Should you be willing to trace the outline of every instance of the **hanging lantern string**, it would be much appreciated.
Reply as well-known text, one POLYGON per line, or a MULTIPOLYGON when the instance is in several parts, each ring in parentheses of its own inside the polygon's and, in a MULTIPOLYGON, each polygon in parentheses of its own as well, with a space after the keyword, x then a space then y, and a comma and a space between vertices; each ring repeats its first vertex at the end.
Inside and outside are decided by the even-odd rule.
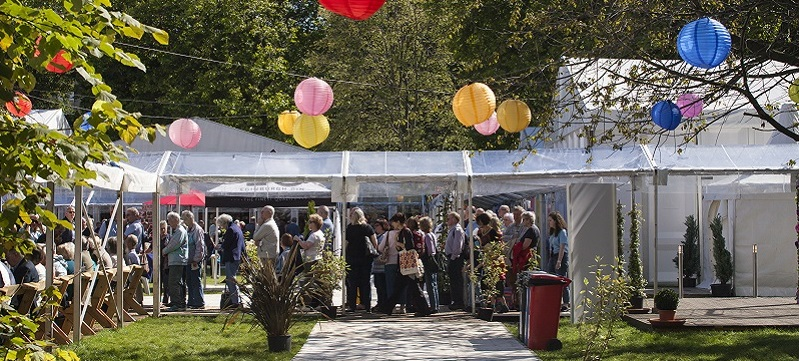
MULTIPOLYGON (((202 116, 203 119, 212 120, 234 119, 249 118, 269 118, 273 117, 273 114, 253 114, 249 115, 222 116, 214 117, 210 117, 202 116)), ((151 115, 141 114, 139 118, 156 119, 163 119, 174 120, 178 118, 191 118, 191 116, 173 116, 151 115)), ((57 105, 63 105, 63 102, 53 101, 55 100, 40 97, 28 94, 29 98, 38 100, 52 104, 57 105)), ((82 111, 91 111, 91 109, 89 108, 77 106, 71 106, 71 108, 76 109, 82 111)))
MULTIPOLYGON (((254 69, 270 73, 290 76, 300 78, 311 78, 312 76, 305 75, 297 73, 273 70, 251 65, 244 64, 237 62, 231 62, 185 54, 137 45, 117 42, 117 44, 142 50, 159 53, 196 60, 201 61, 225 65, 254 69)), ((403 91, 426 93, 445 95, 450 95, 453 93, 443 91, 435 90, 417 89, 392 86, 383 86, 375 84, 335 79, 316 77, 322 80, 329 82, 375 88, 388 88, 403 91)))

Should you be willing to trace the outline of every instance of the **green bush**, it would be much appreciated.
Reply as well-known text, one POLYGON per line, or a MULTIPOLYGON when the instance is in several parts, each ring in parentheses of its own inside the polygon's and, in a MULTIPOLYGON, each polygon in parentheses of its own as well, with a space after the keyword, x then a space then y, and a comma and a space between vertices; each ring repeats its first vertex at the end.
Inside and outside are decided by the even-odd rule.
POLYGON ((640 234, 641 212, 637 204, 633 204, 632 208, 628 214, 631 220, 630 229, 629 260, 627 274, 629 281, 629 286, 632 292, 631 296, 635 296, 646 297, 644 292, 647 282, 643 275, 643 267, 640 252, 640 234))
MULTIPOLYGON (((682 242, 683 248, 683 268, 682 266, 683 277, 699 277, 700 273, 699 231, 699 227, 694 215, 688 215, 684 223, 687 229, 682 242)), ((678 256, 673 259, 675 266, 679 267, 678 256)))
POLYGON ((679 295, 672 289, 667 288, 663 288, 658 291, 654 298, 655 307, 659 310, 676 310, 678 306, 679 302, 679 295))
POLYGON ((722 233, 723 227, 720 215, 717 214, 714 218, 710 225, 713 237, 713 254, 715 262, 714 265, 714 272, 716 276, 722 284, 727 284, 731 279, 733 275, 733 269, 731 253, 726 248, 726 242, 722 233))

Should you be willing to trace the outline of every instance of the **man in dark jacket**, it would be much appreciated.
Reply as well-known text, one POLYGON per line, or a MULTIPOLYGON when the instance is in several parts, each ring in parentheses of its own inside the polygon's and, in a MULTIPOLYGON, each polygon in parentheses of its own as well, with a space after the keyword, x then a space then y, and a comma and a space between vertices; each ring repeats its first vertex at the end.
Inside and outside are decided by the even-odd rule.
POLYGON ((222 243, 217 247, 223 249, 222 260, 225 267, 226 277, 225 281, 230 295, 229 307, 240 307, 239 291, 235 277, 237 274, 242 257, 246 257, 245 250, 245 240, 241 228, 235 223, 230 215, 226 214, 222 214, 217 219, 217 226, 221 229, 225 230, 222 243))

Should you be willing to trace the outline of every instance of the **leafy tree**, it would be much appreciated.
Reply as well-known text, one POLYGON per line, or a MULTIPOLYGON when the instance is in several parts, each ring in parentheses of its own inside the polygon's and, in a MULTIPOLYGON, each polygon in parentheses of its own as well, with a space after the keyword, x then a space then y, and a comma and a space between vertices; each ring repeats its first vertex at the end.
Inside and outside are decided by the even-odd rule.
MULTIPOLYGON (((625 262, 624 253, 624 217, 623 211, 624 205, 618 200, 616 207, 617 228, 616 226, 617 257, 619 264, 623 264, 625 262)), ((623 267, 619 267, 619 276, 623 276, 624 271, 623 267)))
MULTIPOLYGON (((699 240, 699 226, 694 216, 692 215, 688 215, 684 223, 687 229, 682 242, 683 248, 683 266, 682 273, 684 277, 700 277, 700 263, 699 240)), ((672 259, 676 266, 679 266, 678 257, 672 259)))
POLYGON ((518 135, 501 134, 485 137, 457 122, 451 109, 451 100, 459 86, 466 85, 466 81, 454 79, 450 69, 453 64, 453 56, 448 47, 453 17, 443 9, 443 2, 427 0, 400 0, 385 3, 384 7, 367 21, 357 22, 325 12, 327 23, 324 38, 320 40, 310 62, 314 73, 324 78, 349 80, 345 82, 331 82, 336 96, 335 104, 328 114, 331 121, 331 136, 320 148, 328 150, 452 150, 501 147, 518 142, 518 135))
MULTIPOLYGON (((12 100, 15 91, 32 92, 38 79, 59 52, 75 68, 62 77, 80 77, 88 84, 95 97, 90 122, 93 128, 87 131, 77 130, 69 135, 14 117, 4 108, 0 112, 0 194, 7 195, 0 216, 0 252, 4 253, 12 249, 27 253, 33 245, 16 232, 18 227, 31 223, 30 214, 39 213, 41 222, 52 229, 58 224, 68 227, 72 225, 41 207, 52 195, 41 179, 63 187, 88 186, 88 180, 98 177, 89 164, 120 160, 125 156, 111 141, 111 136, 118 136, 129 143, 139 136, 151 139, 155 136, 156 128, 141 126, 137 114, 126 111, 105 82, 95 64, 98 58, 107 57, 123 65, 145 70, 138 56, 116 47, 117 40, 125 38, 140 38, 147 32, 159 43, 166 44, 169 38, 165 31, 142 24, 127 14, 110 10, 109 0, 65 0, 60 7, 31 6, 15 0, 4 0, 0 7, 0 46, 4 51, 0 65, 0 98, 4 102, 12 100)), ((73 351, 45 351, 50 344, 31 341, 36 328, 28 317, 3 310, 2 333, 4 343, 0 349, 0 355, 5 359, 77 359, 73 351)), ((60 295, 48 290, 45 297, 56 302, 60 295)), ((59 66, 56 70, 68 70, 59 66)))

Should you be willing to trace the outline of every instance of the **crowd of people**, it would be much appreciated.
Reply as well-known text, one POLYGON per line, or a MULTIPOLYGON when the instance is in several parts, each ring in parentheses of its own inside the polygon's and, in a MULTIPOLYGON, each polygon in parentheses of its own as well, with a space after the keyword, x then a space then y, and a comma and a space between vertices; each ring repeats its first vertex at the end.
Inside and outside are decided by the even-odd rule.
MULTIPOLYGON (((449 281, 449 310, 469 310, 471 288, 498 287, 500 296, 492 300, 478 300, 478 304, 491 304, 498 313, 517 308, 517 277, 522 272, 536 266, 537 254, 545 254, 548 261, 539 268, 554 274, 567 276, 569 253, 566 222, 557 211, 547 215, 547 236, 543 237, 536 223, 536 214, 519 206, 501 205, 495 212, 474 207, 469 220, 466 212, 449 212, 441 225, 425 215, 408 217, 398 212, 388 219, 378 217, 370 222, 361 208, 350 208, 344 253, 347 266, 345 312, 413 313, 417 316, 426 316, 440 312, 439 273, 444 274, 449 281), (488 286, 480 281, 482 264, 479 251, 492 244, 502 244, 505 253, 501 283, 488 286), (399 254, 415 249, 425 271, 414 274, 402 274, 399 254), (474 283, 467 275, 473 268, 479 280, 474 283), (376 305, 372 308, 372 296, 376 297, 376 305), (372 295, 372 283, 378 294, 372 295)), ((295 219, 278 227, 273 206, 265 206, 250 223, 241 222, 226 213, 218 216, 207 232, 202 221, 195 221, 194 213, 186 209, 181 213, 169 212, 159 225, 162 251, 161 271, 162 304, 167 312, 206 308, 201 269, 212 253, 218 252, 225 274, 228 307, 240 307, 241 301, 236 276, 246 254, 246 242, 252 240, 260 261, 273 263, 278 273, 288 262, 291 246, 298 245, 303 262, 309 267, 322 258, 322 250, 331 249, 335 233, 328 207, 323 206, 306 220, 307 232, 303 235, 295 219), (220 241, 216 245, 211 236, 218 232, 220 241)), ((105 267, 116 268, 117 241, 123 243, 125 265, 143 265, 146 279, 153 280, 153 254, 152 229, 137 208, 127 208, 124 215, 124 232, 118 236, 114 220, 105 220, 92 232, 91 220, 81 216, 82 224, 78 231, 58 226, 55 230, 56 253, 53 260, 54 277, 105 267), (75 239, 83 241, 82 270, 75 270, 75 239), (100 241, 106 234, 110 235, 105 245, 100 241)), ((44 239, 45 227, 31 214, 31 222, 19 228, 19 232, 37 246, 29 257, 12 250, 7 252, 5 262, 0 262, 0 286, 17 283, 35 282, 45 278, 44 239)), ((67 207, 64 220, 75 223, 75 208, 67 207)), ((562 309, 569 309, 569 289, 565 288, 562 309)))

